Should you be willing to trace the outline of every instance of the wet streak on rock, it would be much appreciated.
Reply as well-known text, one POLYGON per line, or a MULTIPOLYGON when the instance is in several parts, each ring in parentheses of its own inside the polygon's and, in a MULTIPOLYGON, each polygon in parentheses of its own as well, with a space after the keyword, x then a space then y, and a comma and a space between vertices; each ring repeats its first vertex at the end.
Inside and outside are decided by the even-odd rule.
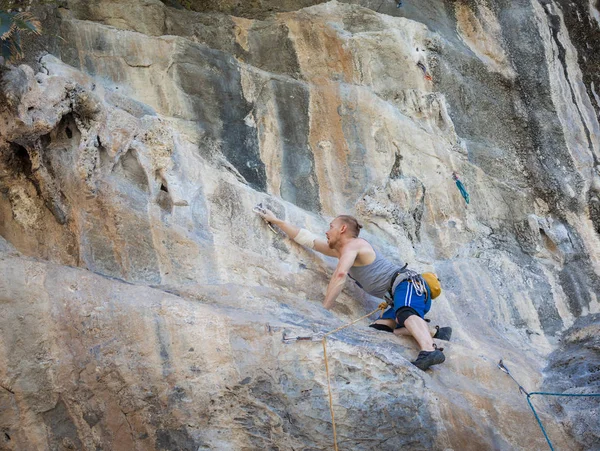
POLYGON ((200 42, 209 47, 216 50, 220 50, 233 56, 239 61, 247 62, 248 57, 250 56, 245 45, 240 45, 240 41, 238 33, 245 31, 245 24, 239 25, 237 20, 230 16, 209 13, 205 14, 191 14, 187 11, 177 11, 169 8, 166 12, 165 29, 165 34, 178 36, 193 37, 193 42, 200 42))
POLYGON ((42 414, 50 435, 50 449, 83 449, 83 446, 78 436, 77 428, 70 415, 64 402, 60 399, 54 408, 42 414))
POLYGON ((550 77, 542 38, 539 34, 532 5, 526 0, 512 1, 501 0, 499 4, 499 21, 503 29, 512 62, 519 75, 515 88, 526 110, 528 127, 527 144, 520 146, 519 153, 531 173, 539 175, 530 179, 538 196, 545 199, 558 216, 563 217, 566 209, 577 213, 581 208, 578 197, 568 190, 569 182, 574 193, 582 192, 585 182, 574 166, 573 160, 566 145, 564 133, 552 99, 550 77), (537 30, 528 34, 523 30, 537 30))
POLYGON ((399 151, 395 154, 395 159, 394 163, 390 172, 390 176, 389 177, 393 180, 401 178, 403 174, 402 169, 402 163, 403 157, 399 151))
MULTIPOLYGON (((470 161, 491 177, 501 177, 509 169, 513 178, 512 183, 522 185, 526 183, 524 178, 520 173, 520 159, 515 149, 530 146, 527 130, 522 127, 526 119, 515 111, 514 97, 518 95, 513 81, 498 73, 490 71, 486 65, 477 58, 457 33, 453 32, 448 38, 455 45, 443 45, 431 49, 431 54, 438 62, 431 68, 436 90, 444 93, 450 107, 448 111, 458 135, 466 142, 470 161), (494 147, 503 149, 491 155, 490 143, 494 143, 494 147)), ((454 18, 453 30, 458 29, 454 2, 446 2, 448 16, 454 18)), ((522 38, 517 32, 517 38, 522 38)))
POLYGON ((156 434, 156 450, 173 451, 197 451, 198 446, 185 428, 179 429, 159 429, 156 434))
MULTIPOLYGON (((600 24, 596 19, 592 17, 590 9, 593 7, 600 11, 600 2, 591 0, 578 2, 574 2, 569 0, 555 0, 560 6, 563 13, 564 21, 569 33, 570 40, 577 51, 578 59, 578 64, 582 72, 584 83, 588 94, 591 100, 596 98, 592 89, 593 84, 596 95, 600 95, 600 24)), ((596 116, 600 118, 600 101, 596 100, 595 106, 596 110, 596 116)))
POLYGON ((358 108, 359 103, 357 91, 352 87, 341 86, 340 93, 343 103, 340 112, 342 123, 342 128, 345 140, 348 146, 347 165, 347 175, 345 178, 344 190, 346 194, 356 196, 356 193, 362 193, 367 185, 367 176, 366 172, 369 168, 365 164, 365 157, 368 151, 363 141, 363 132, 360 128, 360 124, 362 114, 358 108))
POLYGON ((325 3, 328 0, 266 0, 245 2, 236 0, 160 0, 164 3, 170 6, 183 7, 200 12, 218 12, 228 14, 239 17, 254 18, 262 19, 279 12, 295 11, 300 9, 306 7, 321 3, 325 3))
POLYGON ((596 233, 600 234, 600 198, 591 191, 588 193, 588 197, 589 215, 591 220, 594 226, 596 233))
MULTIPOLYGON (((554 336, 563 330, 564 324, 556 306, 552 290, 545 277, 540 276, 533 272, 528 273, 530 274, 525 273, 527 277, 534 281, 535 295, 531 296, 538 315, 541 327, 544 333, 549 336, 554 336)), ((532 264, 527 266, 535 267, 535 261, 532 264)))
POLYGON ((286 24, 273 20, 269 20, 264 22, 255 22, 250 30, 248 39, 250 48, 250 51, 247 56, 247 62, 266 71, 281 74, 285 74, 297 78, 300 76, 300 68, 295 49, 293 44, 289 37, 289 30, 286 24))
POLYGON ((196 119, 211 138, 218 139, 222 142, 222 152, 231 163, 254 189, 266 191, 266 173, 264 165, 260 158, 259 143, 256 128, 247 125, 244 120, 252 110, 252 105, 244 99, 239 67, 230 55, 199 45, 187 45, 176 59, 176 77, 181 88, 191 100, 196 119))
POLYGON ((274 81, 273 87, 277 101, 279 122, 281 127, 282 145, 282 173, 281 194, 282 198, 306 210, 317 212, 321 210, 319 198, 319 189, 316 175, 314 158, 309 143, 309 118, 308 114, 309 102, 309 93, 307 88, 299 83, 294 83, 274 81))
POLYGON ((596 163, 598 158, 594 155, 590 132, 582 113, 573 88, 571 78, 569 77, 566 59, 566 50, 559 38, 559 33, 561 29, 561 19, 558 15, 552 14, 549 5, 553 4, 548 0, 539 0, 543 7, 544 11, 548 17, 551 33, 558 50, 558 57, 563 69, 565 80, 568 84, 571 95, 571 99, 576 108, 587 139, 588 148, 593 156, 596 163))
POLYGON ((171 362, 170 339, 169 333, 164 317, 156 313, 154 320, 155 328, 159 349, 159 353, 162 369, 163 378, 169 376, 173 371, 171 362))
POLYGON ((568 307, 572 314, 576 317, 581 316, 584 308, 587 309, 591 301, 591 296, 587 288, 592 286, 588 277, 590 272, 589 267, 589 263, 581 258, 577 258, 567 263, 559 275, 559 279, 566 296, 568 307))

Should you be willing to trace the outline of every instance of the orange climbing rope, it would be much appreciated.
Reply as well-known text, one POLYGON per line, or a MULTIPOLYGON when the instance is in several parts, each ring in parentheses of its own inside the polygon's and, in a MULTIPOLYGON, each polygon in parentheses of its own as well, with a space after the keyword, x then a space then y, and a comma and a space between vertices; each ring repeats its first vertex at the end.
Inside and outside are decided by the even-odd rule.
POLYGON ((331 417, 332 417, 333 436, 334 444, 334 450, 338 451, 337 440, 336 426, 333 405, 328 360, 326 342, 328 336, 352 325, 363 319, 367 318, 375 313, 380 310, 383 312, 388 306, 387 302, 383 302, 379 304, 378 308, 371 312, 343 326, 337 328, 325 334, 322 339, 322 342, 324 353, 325 366, 327 378, 329 400, 331 417))

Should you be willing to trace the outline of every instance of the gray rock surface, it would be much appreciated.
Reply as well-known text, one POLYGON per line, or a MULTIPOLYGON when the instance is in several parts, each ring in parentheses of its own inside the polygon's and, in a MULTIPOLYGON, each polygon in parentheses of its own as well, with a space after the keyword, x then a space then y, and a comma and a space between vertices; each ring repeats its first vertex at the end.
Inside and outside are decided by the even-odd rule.
MULTIPOLYGON (((545 390, 554 393, 580 394, 600 394, 600 379, 598 375, 600 368, 600 315, 596 314, 579 318, 564 334, 559 347, 549 357, 549 363, 545 371, 546 377, 544 383, 545 390)), ((571 434, 580 445, 586 449, 594 449, 600 442, 600 399, 596 397, 567 397, 545 398, 552 403, 558 417, 570 430, 571 434)))
MULTIPOLYGON (((84 2, 71 0, 38 9, 59 39, 48 36, 46 55, 0 72, 0 389, 0 449, 179 450, 332 449, 332 432, 322 350, 318 342, 282 344, 282 334, 303 335, 330 330, 374 310, 379 302, 349 285, 331 313, 320 308, 325 288, 335 263, 270 232, 250 210, 260 201, 288 220, 319 233, 339 213, 355 214, 364 225, 364 236, 390 258, 409 262, 414 269, 437 271, 445 290, 431 311, 432 324, 451 325, 456 333, 446 347, 447 362, 424 374, 410 364, 417 351, 415 342, 366 328, 366 320, 333 336, 328 347, 340 449, 531 450, 547 446, 523 397, 495 364, 501 357, 527 389, 583 390, 597 378, 597 364, 571 370, 569 357, 591 347, 573 336, 598 325, 600 258, 599 156, 598 4, 572 7, 557 1, 407 2, 399 10, 393 2, 247 2, 193 2, 197 13, 155 0, 84 2), (451 177, 457 170, 472 200, 466 205, 451 177)), ((553 403, 542 403, 540 411, 556 449, 596 449, 598 437, 595 423, 581 420, 576 402, 559 411, 553 403)))

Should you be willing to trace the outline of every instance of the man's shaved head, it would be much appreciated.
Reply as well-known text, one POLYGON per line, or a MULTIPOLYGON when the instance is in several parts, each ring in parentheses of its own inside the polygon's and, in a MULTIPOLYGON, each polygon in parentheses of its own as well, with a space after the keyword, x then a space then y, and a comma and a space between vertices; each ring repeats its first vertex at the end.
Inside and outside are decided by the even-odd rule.
POLYGON ((350 235, 354 238, 358 237, 359 233, 361 228, 362 230, 362 225, 358 223, 357 219, 352 216, 348 215, 341 215, 335 218, 340 221, 347 226, 347 229, 350 235))

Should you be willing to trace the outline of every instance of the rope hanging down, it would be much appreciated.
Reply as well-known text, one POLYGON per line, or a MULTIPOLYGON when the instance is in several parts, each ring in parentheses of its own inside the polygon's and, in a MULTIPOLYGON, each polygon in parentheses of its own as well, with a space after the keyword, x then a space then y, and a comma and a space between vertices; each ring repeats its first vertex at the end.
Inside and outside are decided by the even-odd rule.
POLYGON ((541 392, 527 392, 510 373, 504 364, 502 359, 498 363, 498 368, 507 374, 519 387, 519 391, 526 395, 527 401, 538 423, 549 446, 551 451, 554 451, 554 448, 540 419, 531 401, 531 396, 536 395, 554 396, 577 397, 600 397, 600 393, 580 394, 561 393, 541 392))
POLYGON ((385 301, 379 304, 378 308, 367 314, 353 321, 324 334, 317 334, 316 336, 304 337, 283 337, 283 343, 290 343, 296 341, 317 341, 321 338, 324 354, 324 358, 327 381, 330 411, 332 419, 334 450, 338 451, 336 426, 331 387, 327 350, 327 337, 360 321, 374 314, 379 311, 383 312, 389 305, 385 301))
POLYGON ((334 450, 338 451, 336 427, 331 389, 330 377, 328 361, 326 341, 328 336, 332 334, 350 326, 372 315, 381 310, 383 312, 388 306, 387 302, 383 302, 379 304, 378 308, 368 314, 361 317, 343 326, 337 328, 325 334, 322 339, 322 342, 324 353, 325 366, 327 379, 330 410, 332 419, 333 436, 334 444, 334 450))

